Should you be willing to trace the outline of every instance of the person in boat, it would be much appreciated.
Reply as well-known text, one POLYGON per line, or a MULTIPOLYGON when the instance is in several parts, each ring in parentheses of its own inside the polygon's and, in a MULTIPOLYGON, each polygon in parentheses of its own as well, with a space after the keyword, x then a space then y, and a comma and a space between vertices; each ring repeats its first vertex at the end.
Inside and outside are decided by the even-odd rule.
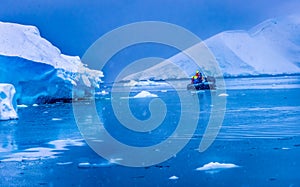
POLYGON ((202 72, 200 72, 197 70, 195 75, 193 76, 192 77, 191 83, 194 84, 202 83, 202 82, 204 78, 201 73, 202 72))
POLYGON ((198 78, 195 74, 194 76, 192 76, 191 80, 191 84, 197 84, 198 82, 198 78))
POLYGON ((199 74, 198 78, 200 83, 202 83, 204 81, 204 77, 201 72, 200 74, 199 72, 199 74))

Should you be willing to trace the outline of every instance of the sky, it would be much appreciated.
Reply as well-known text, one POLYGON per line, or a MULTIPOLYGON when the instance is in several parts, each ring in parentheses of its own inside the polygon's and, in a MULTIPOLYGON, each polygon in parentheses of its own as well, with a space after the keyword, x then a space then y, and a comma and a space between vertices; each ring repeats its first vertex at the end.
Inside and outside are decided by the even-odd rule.
MULTIPOLYGON (((220 32, 228 30, 246 30, 267 19, 297 13, 300 8, 300 0, 234 0, 5 0, 1 0, 0 9, 0 21, 17 23, 37 26, 42 36, 60 49, 65 54, 83 57, 82 56, 91 44, 104 34, 118 27, 131 23, 141 21, 163 21, 179 25, 189 30, 204 40, 220 32)), ((167 56, 173 54, 175 50, 165 50, 167 56)))

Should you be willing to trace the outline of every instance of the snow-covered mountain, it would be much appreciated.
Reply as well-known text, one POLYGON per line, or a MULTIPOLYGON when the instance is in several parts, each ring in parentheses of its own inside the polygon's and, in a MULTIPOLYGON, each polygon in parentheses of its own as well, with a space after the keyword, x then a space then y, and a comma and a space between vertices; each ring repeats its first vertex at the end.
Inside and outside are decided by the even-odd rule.
MULTIPOLYGON (((202 43, 191 47, 186 51, 194 51, 200 49, 198 45, 206 45, 212 53, 221 70, 221 73, 225 76, 267 75, 290 74, 300 74, 300 15, 292 15, 286 17, 268 20, 254 27, 248 31, 238 30, 222 32, 206 40, 202 43)), ((181 73, 178 73, 178 67, 183 70, 187 75, 191 76, 197 68, 193 62, 184 53, 180 53, 167 60, 142 72, 138 72, 125 77, 124 80, 156 78, 154 79, 181 78, 186 78, 187 76, 181 73), (174 64, 166 62, 168 61, 174 62, 172 63, 174 64)), ((205 60, 205 55, 203 55, 204 60, 201 61, 202 67, 202 71, 210 75, 219 76, 217 71, 214 71, 212 64, 212 59, 205 60)))
POLYGON ((33 26, 28 26, 12 23, 8 23, 0 22, 0 82, 5 83, 10 83, 14 85, 16 89, 18 103, 28 104, 50 102, 63 99, 70 99, 72 96, 72 87, 76 85, 79 89, 76 93, 78 97, 83 97, 90 92, 90 87, 97 87, 101 81, 101 77, 103 77, 103 72, 89 69, 81 62, 79 57, 68 56, 61 53, 59 49, 54 46, 48 41, 40 36, 39 30, 33 26))

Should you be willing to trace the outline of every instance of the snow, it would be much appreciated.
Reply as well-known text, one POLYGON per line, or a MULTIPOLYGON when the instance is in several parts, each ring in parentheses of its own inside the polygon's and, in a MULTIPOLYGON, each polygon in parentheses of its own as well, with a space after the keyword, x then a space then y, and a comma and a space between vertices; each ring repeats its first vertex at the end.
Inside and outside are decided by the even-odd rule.
POLYGON ((18 117, 16 110, 17 112, 17 110, 15 98, 14 96, 16 91, 15 90, 14 86, 10 84, 0 84, 0 120, 4 120, 17 119, 18 117))
POLYGON ((236 165, 231 163, 224 163, 214 162, 210 162, 210 163, 203 165, 203 166, 196 169, 198 171, 204 171, 211 174, 220 172, 221 170, 235 168, 240 167, 236 165))
POLYGON ((52 102, 58 99, 70 99, 72 96, 72 87, 76 85, 75 97, 84 97, 87 95, 91 94, 91 87, 98 87, 104 74, 100 71, 88 69, 81 61, 79 57, 75 56, 69 56, 61 54, 60 50, 45 39, 41 37, 37 28, 33 26, 28 26, 12 23, 8 23, 0 22, 0 82, 4 82, 12 84, 15 86, 17 94, 16 95, 18 104, 38 104, 48 102, 52 102))
MULTIPOLYGON (((248 76, 292 74, 300 74, 300 15, 292 15, 281 18, 267 20, 247 31, 240 30, 226 31, 218 34, 186 50, 192 52, 200 49, 201 45, 206 45, 212 53, 220 68, 223 75, 231 77, 248 76)), ((135 73, 127 76, 123 80, 145 80, 152 78, 159 80, 187 78, 193 75, 199 67, 189 58, 182 52, 156 65, 141 72, 135 73)), ((203 69, 201 69, 205 74, 215 76, 220 76, 212 65, 209 55, 204 51, 200 56, 201 62, 203 69)))
POLYGON ((155 94, 153 94, 147 91, 141 91, 141 92, 134 96, 133 98, 139 98, 154 97, 159 97, 155 94))

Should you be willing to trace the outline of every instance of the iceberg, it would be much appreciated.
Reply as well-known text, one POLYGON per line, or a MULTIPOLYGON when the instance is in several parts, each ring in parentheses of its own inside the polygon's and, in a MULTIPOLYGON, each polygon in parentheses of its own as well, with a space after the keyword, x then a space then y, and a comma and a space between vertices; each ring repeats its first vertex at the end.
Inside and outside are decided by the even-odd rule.
POLYGON ((17 108, 14 95, 15 95, 15 91, 16 93, 14 86, 10 84, 0 84, 0 120, 4 120, 17 119, 18 117, 17 112, 17 108))
POLYGON ((73 86, 77 86, 74 92, 74 97, 85 97, 91 95, 91 88, 99 87, 103 73, 100 71, 89 69, 86 65, 82 63, 79 57, 75 56, 69 56, 62 54, 60 50, 54 46, 40 35, 39 30, 33 26, 28 26, 12 23, 8 23, 0 22, 0 82, 3 82, 13 84, 16 90, 16 98, 18 104, 36 104, 70 100, 72 97, 72 92, 73 86))
POLYGON ((186 52, 196 52, 200 53, 201 65, 202 70, 205 74, 218 77, 219 76, 231 77, 252 76, 269 75, 300 74, 300 15, 291 15, 285 17, 267 20, 259 24, 248 31, 242 30, 225 31, 209 38, 164 61, 141 72, 137 72, 127 76, 122 80, 146 80, 151 78, 157 80, 176 79, 187 78, 193 75, 199 67, 191 58, 187 57, 186 52), (216 74, 217 73, 212 66, 212 61, 216 61, 221 71, 222 75, 216 74), (213 56, 214 60, 206 58, 210 54, 204 54, 205 48, 209 50, 213 56), (199 51, 201 45, 207 47, 203 47, 204 51, 199 51))

